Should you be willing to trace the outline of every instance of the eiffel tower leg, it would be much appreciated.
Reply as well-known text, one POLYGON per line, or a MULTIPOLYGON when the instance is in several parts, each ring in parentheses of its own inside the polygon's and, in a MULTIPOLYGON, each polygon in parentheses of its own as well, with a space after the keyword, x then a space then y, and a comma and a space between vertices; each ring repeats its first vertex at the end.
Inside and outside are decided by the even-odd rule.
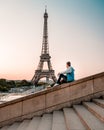
POLYGON ((48 64, 48 69, 51 70, 52 70, 52 66, 50 60, 46 63, 48 64))
POLYGON ((35 74, 32 79, 32 83, 35 85, 37 85, 38 82, 40 77, 40 74, 37 73, 37 71, 35 71, 35 74))
POLYGON ((40 60, 38 67, 38 70, 42 70, 43 68, 43 62, 40 60))
POLYGON ((56 84, 57 80, 55 76, 52 76, 53 81, 54 81, 56 84))
POLYGON ((33 83, 35 79, 35 75, 34 75, 31 81, 33 84, 35 83, 33 83))
POLYGON ((40 79, 38 78, 40 77, 37 77, 34 82, 34 83, 36 87, 40 79))

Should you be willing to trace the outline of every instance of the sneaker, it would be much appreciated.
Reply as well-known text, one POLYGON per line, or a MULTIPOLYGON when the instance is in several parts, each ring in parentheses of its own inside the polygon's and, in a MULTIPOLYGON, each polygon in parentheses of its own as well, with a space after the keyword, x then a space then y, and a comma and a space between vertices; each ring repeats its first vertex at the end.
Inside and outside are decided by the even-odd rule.
POLYGON ((55 87, 59 85, 60 84, 55 83, 53 87, 55 87))
POLYGON ((50 89, 51 88, 50 84, 48 87, 47 85, 47 89, 50 89))

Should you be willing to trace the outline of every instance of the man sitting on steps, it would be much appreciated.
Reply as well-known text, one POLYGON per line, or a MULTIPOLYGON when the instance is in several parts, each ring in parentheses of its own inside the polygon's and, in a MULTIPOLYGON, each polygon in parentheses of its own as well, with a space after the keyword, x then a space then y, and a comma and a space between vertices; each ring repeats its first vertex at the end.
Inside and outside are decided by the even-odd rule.
POLYGON ((66 65, 67 70, 66 68, 66 70, 60 73, 58 73, 59 79, 58 77, 57 83, 53 86, 59 85, 63 83, 71 82, 74 81, 74 69, 71 65, 71 62, 67 62, 66 65))

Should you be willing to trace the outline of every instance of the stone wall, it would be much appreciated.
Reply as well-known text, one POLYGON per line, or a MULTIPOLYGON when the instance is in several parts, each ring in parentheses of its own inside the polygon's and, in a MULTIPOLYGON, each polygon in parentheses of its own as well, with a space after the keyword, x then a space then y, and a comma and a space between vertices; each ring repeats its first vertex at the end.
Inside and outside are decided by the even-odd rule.
POLYGON ((51 111, 61 109, 64 107, 69 107, 73 104, 78 104, 82 102, 83 101, 87 101, 93 98, 99 97, 104 95, 104 72, 102 73, 85 78, 75 81, 71 83, 64 84, 57 87, 51 88, 47 90, 42 91, 28 96, 22 97, 22 98, 7 102, 8 103, 0 104, 0 126, 2 126, 6 124, 10 124, 14 122, 15 121, 20 121, 24 119, 31 118, 36 115, 41 115, 44 113, 53 112, 51 111))

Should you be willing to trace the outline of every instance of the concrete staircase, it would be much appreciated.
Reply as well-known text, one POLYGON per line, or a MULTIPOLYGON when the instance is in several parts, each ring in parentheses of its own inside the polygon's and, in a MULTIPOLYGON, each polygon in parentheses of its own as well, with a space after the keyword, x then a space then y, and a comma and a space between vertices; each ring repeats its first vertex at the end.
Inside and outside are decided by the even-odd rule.
POLYGON ((104 100, 103 98, 101 99, 93 99, 92 101, 86 102, 82 102, 82 103, 78 105, 74 105, 71 107, 64 108, 60 110, 54 111, 51 113, 46 113, 41 116, 35 116, 31 119, 26 119, 20 122, 16 122, 10 125, 5 126, 0 129, 1 130, 104 130, 104 100))

